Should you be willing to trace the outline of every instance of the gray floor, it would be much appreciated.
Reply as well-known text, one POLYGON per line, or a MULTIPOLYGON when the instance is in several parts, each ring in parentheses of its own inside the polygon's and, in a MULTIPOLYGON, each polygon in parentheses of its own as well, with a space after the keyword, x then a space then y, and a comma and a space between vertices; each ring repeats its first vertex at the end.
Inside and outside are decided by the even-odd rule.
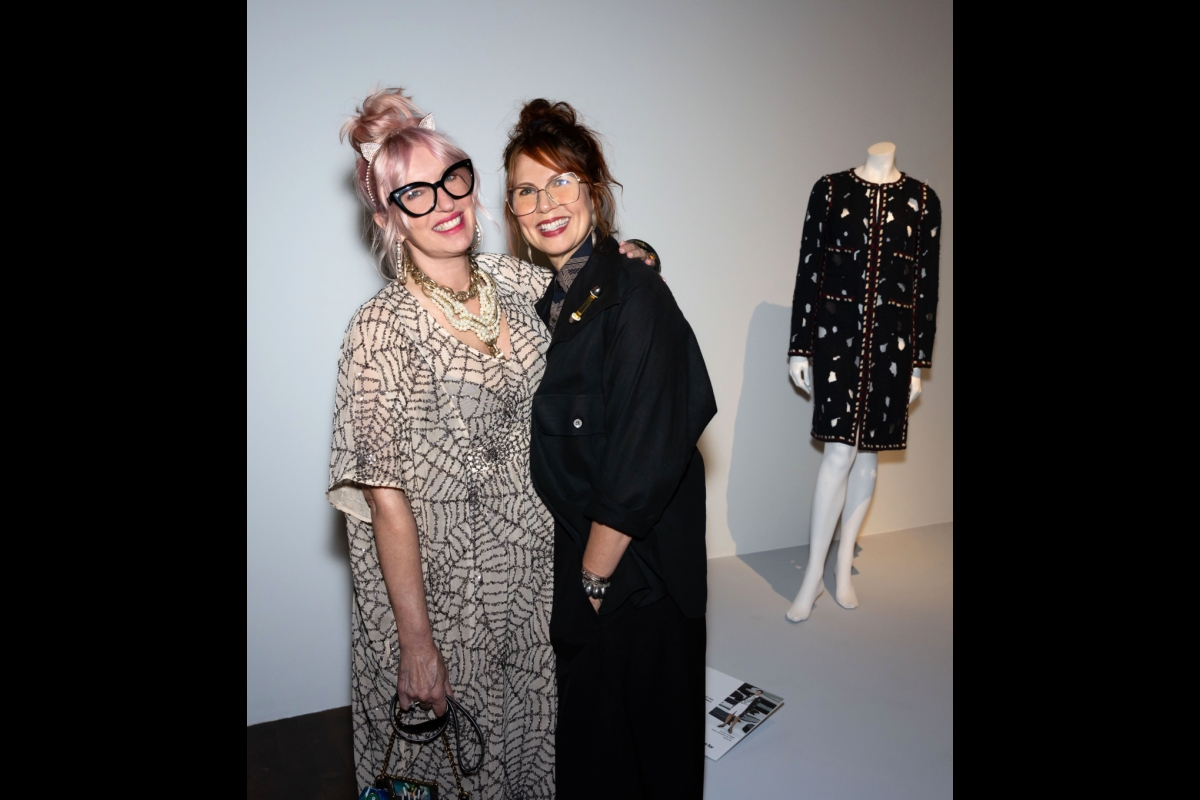
POLYGON ((707 665, 783 696, 786 704, 760 728, 716 763, 706 759, 705 794, 706 798, 840 798, 898 800, 935 800, 952 797, 953 577, 953 528, 950 523, 860 538, 854 582, 860 605, 856 610, 841 609, 832 598, 832 554, 825 569, 826 593, 819 598, 808 621, 790 625, 783 616, 799 588, 809 548, 805 546, 710 560, 707 665))

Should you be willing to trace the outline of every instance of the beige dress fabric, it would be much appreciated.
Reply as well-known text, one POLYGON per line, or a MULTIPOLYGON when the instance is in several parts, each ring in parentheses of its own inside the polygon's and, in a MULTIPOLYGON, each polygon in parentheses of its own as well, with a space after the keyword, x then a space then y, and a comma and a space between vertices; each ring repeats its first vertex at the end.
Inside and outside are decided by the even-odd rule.
MULTIPOLYGON (((553 274, 509 256, 484 254, 477 262, 496 279, 500 304, 509 324, 512 354, 508 360, 495 359, 460 342, 434 320, 404 286, 392 282, 355 313, 346 332, 339 365, 328 500, 345 513, 353 574, 352 671, 354 746, 359 789, 375 781, 390 734, 389 708, 395 690, 399 651, 395 623, 382 576, 362 485, 401 489, 410 501, 418 529, 425 591, 434 640, 444 657, 455 696, 476 718, 486 737, 482 772, 463 781, 472 798, 552 798, 556 707, 554 656, 547 634, 553 589, 553 519, 532 487, 529 466, 531 399, 543 375, 549 336, 533 308, 553 274)), ((455 797, 454 779, 440 742, 417 746, 398 739, 389 772, 438 783, 443 796, 455 797)))

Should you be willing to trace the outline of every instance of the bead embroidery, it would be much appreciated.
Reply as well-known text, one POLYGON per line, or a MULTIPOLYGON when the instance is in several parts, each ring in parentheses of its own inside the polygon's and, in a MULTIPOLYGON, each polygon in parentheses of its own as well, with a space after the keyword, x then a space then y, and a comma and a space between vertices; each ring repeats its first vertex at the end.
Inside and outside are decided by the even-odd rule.
MULTIPOLYGON (((923 218, 929 214, 926 185, 905 176, 888 184, 869 184, 848 171, 849 183, 841 173, 821 176, 810 197, 793 305, 793 329, 788 355, 813 359, 812 368, 824 376, 830 363, 835 364, 839 383, 849 380, 850 413, 841 415, 835 431, 830 418, 847 398, 831 406, 822 380, 814 388, 814 438, 856 444, 865 450, 904 449, 906 439, 907 407, 902 420, 894 413, 900 401, 906 406, 910 387, 908 366, 922 366, 929 351, 925 304, 935 302, 916 286, 930 253, 923 218), (828 336, 834 322, 854 336, 828 336), (856 241, 856 227, 850 221, 863 218, 863 242, 856 241), (872 350, 887 347, 887 358, 875 372, 880 355, 872 350), (894 409, 880 427, 884 405, 894 409), (820 203, 826 204, 826 218, 820 217, 820 203), (832 219, 839 210, 844 221, 832 219), (837 230, 825 230, 831 222, 837 230)), ((930 286, 936 287, 936 272, 930 270, 930 286)))

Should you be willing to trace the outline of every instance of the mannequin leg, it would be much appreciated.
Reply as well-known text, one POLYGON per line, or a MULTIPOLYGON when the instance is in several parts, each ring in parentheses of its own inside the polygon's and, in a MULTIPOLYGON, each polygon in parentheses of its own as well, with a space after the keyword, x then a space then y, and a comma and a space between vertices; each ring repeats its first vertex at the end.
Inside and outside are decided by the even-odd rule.
POLYGON ((856 457, 847 482, 846 497, 841 516, 842 525, 837 564, 835 599, 843 607, 851 610, 859 604, 851 582, 851 572, 856 539, 874 492, 877 472, 878 454, 873 452, 859 452, 856 457))
POLYGON ((841 513, 847 492, 847 481, 858 447, 834 442, 827 442, 818 472, 813 502, 810 529, 810 555, 801 588, 786 615, 791 622, 798 622, 807 619, 811 612, 812 605, 823 589, 823 575, 825 559, 831 542, 838 517, 841 513))

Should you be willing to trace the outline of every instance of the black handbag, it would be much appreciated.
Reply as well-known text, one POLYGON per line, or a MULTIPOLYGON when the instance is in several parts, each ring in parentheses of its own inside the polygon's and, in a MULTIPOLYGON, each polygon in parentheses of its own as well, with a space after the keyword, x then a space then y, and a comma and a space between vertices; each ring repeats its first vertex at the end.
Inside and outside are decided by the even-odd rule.
POLYGON ((398 695, 393 695, 391 710, 391 733, 380 772, 373 788, 383 791, 382 800, 438 800, 438 785, 434 782, 390 774, 388 768, 396 737, 415 744, 428 744, 440 739, 449 761, 456 783, 459 800, 469 800, 470 794, 463 789, 459 772, 460 764, 462 774, 468 776, 476 774, 482 766, 484 747, 483 735, 473 716, 451 696, 446 696, 446 711, 442 716, 413 724, 404 724, 401 720, 402 711, 398 708, 398 695), (463 737, 472 733, 479 747, 478 758, 471 764, 463 755, 463 737), (447 735, 447 728, 453 731, 458 758, 457 765, 447 735))

